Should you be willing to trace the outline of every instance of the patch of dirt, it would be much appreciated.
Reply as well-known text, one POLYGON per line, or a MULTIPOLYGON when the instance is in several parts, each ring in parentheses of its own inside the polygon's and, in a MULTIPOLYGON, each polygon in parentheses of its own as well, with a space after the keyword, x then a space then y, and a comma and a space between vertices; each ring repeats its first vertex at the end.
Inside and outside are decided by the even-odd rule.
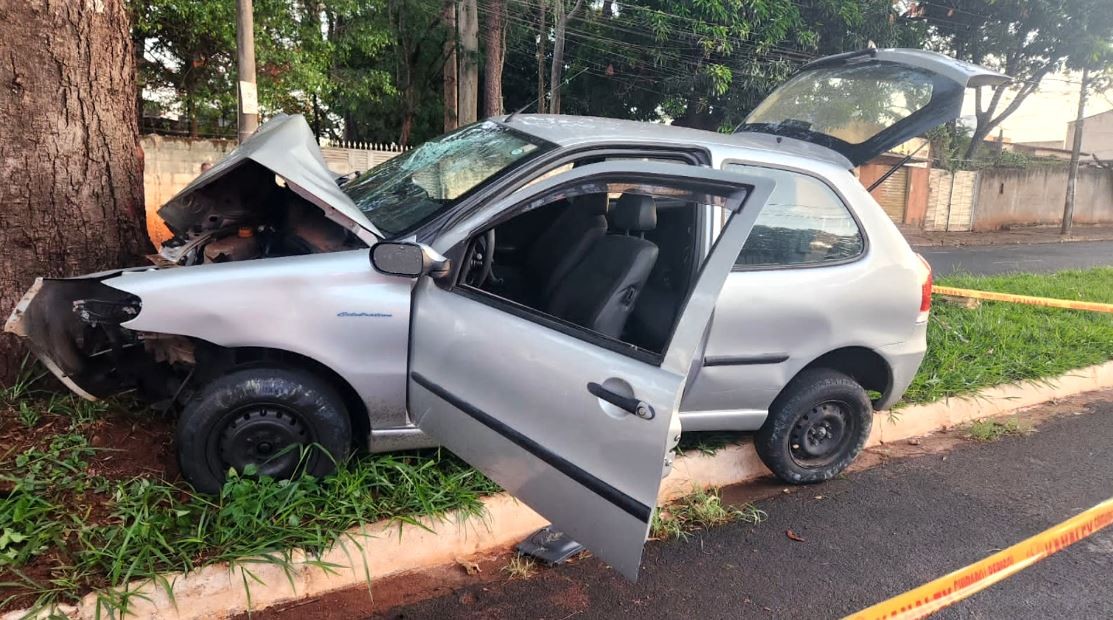
MULTIPOLYGON (((374 581, 373 593, 365 586, 346 589, 318 598, 283 604, 249 614, 245 613, 234 616, 232 620, 274 620, 298 618, 312 618, 316 620, 346 620, 373 616, 378 610, 389 609, 418 602, 428 598, 453 594, 468 586, 508 579, 502 570, 514 553, 510 548, 497 553, 462 559, 455 564, 397 575, 374 581), (472 565, 478 566, 478 573, 472 565)), ((477 604, 476 596, 463 592, 458 603, 463 607, 477 604)))
MULTIPOLYGON (((95 452, 88 460, 88 475, 118 480, 141 476, 155 476, 172 482, 180 477, 173 445, 174 420, 153 412, 136 412, 121 408, 114 408, 107 411, 92 422, 73 431, 84 436, 95 452)), ((0 465, 7 462, 29 449, 47 450, 55 437, 71 432, 71 419, 65 415, 45 413, 32 428, 20 421, 15 410, 9 407, 0 413, 0 465)))
POLYGON ((112 479, 126 479, 139 476, 148 476, 171 482, 177 481, 180 477, 173 438, 174 422, 166 416, 152 414, 148 417, 139 417, 143 414, 127 414, 96 421, 85 433, 96 452, 89 460, 88 473, 112 479))
MULTIPOLYGON (((30 427, 20 420, 16 409, 9 406, 0 411, 0 476, 9 475, 14 467, 14 458, 30 449, 48 451, 53 440, 60 436, 75 433, 85 437, 94 451, 87 459, 85 474, 115 480, 125 480, 137 477, 155 477, 173 482, 180 478, 173 443, 173 420, 153 412, 129 410, 123 407, 109 408, 90 423, 75 427, 70 416, 54 413, 43 413, 37 422, 30 427)), ((83 493, 60 493, 49 499, 68 508, 70 513, 89 526, 107 524, 111 518, 112 503, 108 496, 89 490, 83 493)), ((56 576, 59 567, 72 565, 73 560, 65 548, 56 547, 17 569, 22 576, 38 583, 47 583, 56 576)), ((5 585, 0 600, 0 613, 30 606, 35 600, 31 589, 5 585)), ((10 569, 0 568, 0 584, 24 583, 24 579, 10 569)), ((9 497, 15 488, 10 480, 0 480, 0 499, 9 497)), ((82 593, 102 585, 93 579, 82 593)))

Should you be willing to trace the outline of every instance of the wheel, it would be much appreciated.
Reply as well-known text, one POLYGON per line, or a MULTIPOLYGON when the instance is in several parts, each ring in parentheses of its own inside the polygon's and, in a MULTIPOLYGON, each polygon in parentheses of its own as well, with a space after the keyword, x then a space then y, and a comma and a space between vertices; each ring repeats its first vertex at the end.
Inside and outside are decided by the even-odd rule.
POLYGON ((873 418, 873 409, 865 390, 848 375, 829 369, 815 369, 802 372, 785 389, 771 407, 769 416, 755 436, 755 448, 762 461, 783 481, 793 484, 807 484, 829 480, 844 470, 860 453, 869 435, 873 418))
POLYGON ((212 382, 190 400, 178 421, 177 436, 179 462, 184 477, 201 493, 218 494, 231 467, 242 474, 250 464, 258 474, 282 480, 306 473, 319 477, 332 472, 336 464, 347 457, 351 444, 350 421, 342 399, 328 383, 307 372, 284 368, 254 367, 233 372, 212 382))

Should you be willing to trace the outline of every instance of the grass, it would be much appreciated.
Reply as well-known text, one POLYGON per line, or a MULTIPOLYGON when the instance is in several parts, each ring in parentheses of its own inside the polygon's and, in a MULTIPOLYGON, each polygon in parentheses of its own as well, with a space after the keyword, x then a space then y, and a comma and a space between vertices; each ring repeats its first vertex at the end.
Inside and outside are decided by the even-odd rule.
POLYGON ((533 559, 519 554, 514 554, 509 560, 506 566, 503 567, 503 572, 507 574, 510 579, 525 579, 533 575, 537 569, 536 564, 533 559))
POLYGON ((1007 436, 1022 436, 1030 433, 1031 429, 1023 425, 1015 418, 1011 418, 1003 422, 991 419, 978 420, 971 423, 965 430, 965 436, 977 442, 992 442, 1007 436))
MULTIPOLYGON (((1056 376, 1078 368, 1101 363, 1113 358, 1113 315, 1091 312, 1038 307, 1001 302, 983 302, 980 307, 969 309, 948 303, 935 303, 928 331, 928 351, 920 370, 904 397, 906 403, 924 403, 947 397, 968 394, 989 386, 1026 380, 1037 380, 1056 376)), ((1098 268, 1045 275, 1019 274, 996 276, 953 276, 941 279, 939 285, 1058 298, 1113 303, 1113 268, 1098 268)))
MULTIPOLYGON (((498 491, 494 483, 444 450, 368 456, 347 463, 335 474, 323 479, 304 477, 294 481, 232 477, 217 498, 194 494, 187 485, 168 482, 152 476, 111 479, 90 473, 90 462, 98 452, 88 444, 87 411, 81 403, 34 398, 23 394, 20 399, 41 411, 68 412, 71 423, 44 447, 31 447, 15 454, 0 453, 0 593, 9 588, 33 592, 37 608, 74 600, 84 591, 119 585, 173 571, 186 571, 205 564, 261 556, 267 561, 289 565, 292 548, 321 552, 351 527, 387 519, 414 523, 419 516, 461 511, 465 516, 481 514, 481 497, 498 491), (33 563, 50 567, 31 576, 23 569, 33 563)), ((107 612, 127 607, 129 596, 102 590, 100 603, 107 612)), ((0 595, 0 607, 11 601, 0 595)))
POLYGON ((651 528, 651 537, 657 539, 679 539, 686 540, 692 532, 735 522, 758 524, 768 518, 766 513, 749 503, 739 507, 730 506, 723 503, 719 489, 701 490, 696 489, 693 493, 659 509, 654 516, 651 528))

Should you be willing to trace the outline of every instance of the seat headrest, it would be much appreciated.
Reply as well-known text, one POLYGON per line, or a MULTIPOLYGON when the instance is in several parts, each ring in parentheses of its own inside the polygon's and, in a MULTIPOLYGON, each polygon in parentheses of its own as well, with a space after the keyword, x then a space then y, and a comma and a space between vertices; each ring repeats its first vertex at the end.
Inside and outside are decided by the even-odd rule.
POLYGON ((652 197, 635 194, 623 193, 610 210, 609 217, 614 228, 634 232, 652 231, 656 226, 657 218, 655 202, 652 197))
POLYGON ((571 199, 571 206, 577 209, 584 215, 596 216, 606 214, 608 203, 608 197, 606 193, 593 193, 576 196, 571 199))

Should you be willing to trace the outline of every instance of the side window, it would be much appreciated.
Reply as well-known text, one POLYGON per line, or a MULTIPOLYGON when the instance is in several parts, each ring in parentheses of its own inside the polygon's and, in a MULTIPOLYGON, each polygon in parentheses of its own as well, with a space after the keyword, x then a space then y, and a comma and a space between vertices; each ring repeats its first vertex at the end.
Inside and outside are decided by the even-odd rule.
POLYGON ((864 251, 864 240, 856 222, 842 201, 828 186, 809 176, 788 171, 737 164, 728 164, 723 168, 774 179, 776 188, 760 214, 736 262, 738 268, 752 268, 813 265, 817 266, 856 257, 864 251))

